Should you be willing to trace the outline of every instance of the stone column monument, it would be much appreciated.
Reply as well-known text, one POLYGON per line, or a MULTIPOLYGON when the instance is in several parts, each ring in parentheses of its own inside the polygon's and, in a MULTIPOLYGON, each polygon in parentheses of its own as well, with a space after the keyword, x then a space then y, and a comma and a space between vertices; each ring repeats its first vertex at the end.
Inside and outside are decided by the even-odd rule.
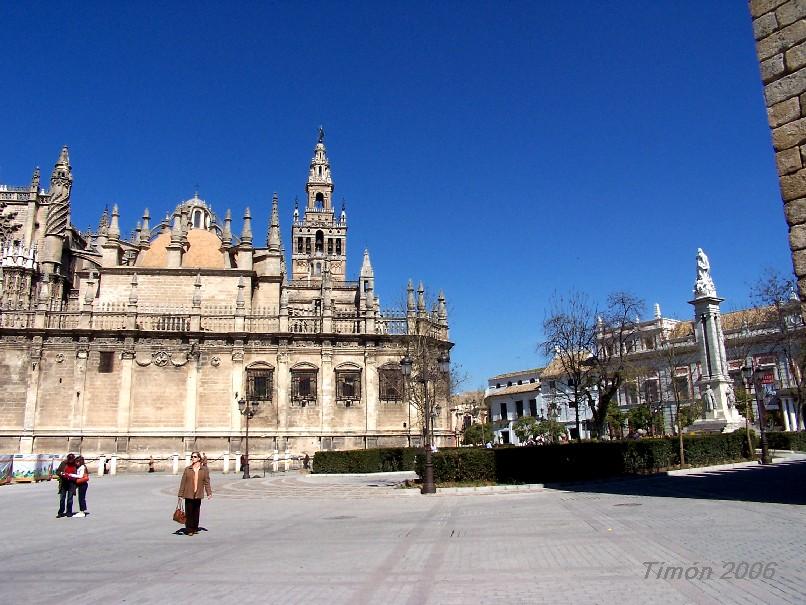
POLYGON ((701 370, 701 377, 698 384, 705 407, 705 423, 711 425, 724 424, 723 432, 730 432, 743 426, 744 421, 735 406, 735 399, 729 374, 721 322, 720 304, 724 299, 718 298, 711 274, 709 261, 702 249, 698 249, 696 260, 697 274, 694 289, 694 300, 688 302, 694 306, 694 320, 701 370))

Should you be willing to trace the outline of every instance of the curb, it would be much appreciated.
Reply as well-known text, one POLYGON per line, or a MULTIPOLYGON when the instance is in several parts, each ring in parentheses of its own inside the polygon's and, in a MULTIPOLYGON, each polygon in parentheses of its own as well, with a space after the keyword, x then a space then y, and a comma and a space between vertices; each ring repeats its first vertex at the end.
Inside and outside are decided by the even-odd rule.
MULTIPOLYGON (((767 466, 769 465, 762 465, 757 461, 747 461, 749 462, 734 463, 688 468, 690 469, 681 469, 666 471, 664 474, 672 476, 696 474, 703 472, 727 470, 754 467, 767 466)), ((793 456, 774 458, 770 464, 775 464, 806 459, 806 456, 791 455, 793 456)))
MULTIPOLYGON (((436 496, 445 495, 473 495, 499 493, 526 492, 542 491, 544 488, 544 484, 520 484, 516 485, 503 485, 485 486, 437 488, 436 496)), ((401 495, 421 496, 420 490, 416 488, 400 489, 401 495)))

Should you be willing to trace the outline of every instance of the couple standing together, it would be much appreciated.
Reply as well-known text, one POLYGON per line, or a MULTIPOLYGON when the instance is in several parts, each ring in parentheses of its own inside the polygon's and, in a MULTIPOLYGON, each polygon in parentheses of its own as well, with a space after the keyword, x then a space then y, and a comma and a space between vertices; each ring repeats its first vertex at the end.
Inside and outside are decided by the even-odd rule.
POLYGON ((199 452, 191 452, 191 465, 184 470, 180 483, 178 494, 178 498, 185 500, 185 535, 195 535, 199 530, 199 521, 201 501, 206 493, 208 499, 212 498, 212 493, 208 468, 199 452))
POLYGON ((59 484, 59 509, 56 518, 67 517, 84 517, 88 514, 86 500, 89 478, 89 472, 83 456, 76 456, 70 452, 60 464, 56 471, 59 484), (77 490, 80 512, 73 514, 73 500, 77 490))

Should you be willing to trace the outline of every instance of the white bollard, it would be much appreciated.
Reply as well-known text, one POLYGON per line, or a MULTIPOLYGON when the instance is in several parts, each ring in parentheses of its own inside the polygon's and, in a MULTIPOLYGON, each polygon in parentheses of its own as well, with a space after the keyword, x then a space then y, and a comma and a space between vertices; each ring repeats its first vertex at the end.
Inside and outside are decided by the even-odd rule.
POLYGON ((279 468, 279 451, 275 448, 273 455, 273 459, 272 466, 273 472, 278 472, 279 468))
POLYGON ((179 466, 179 457, 178 453, 174 453, 172 456, 172 472, 174 475, 178 474, 179 466))
POLYGON ((110 475, 114 475, 116 474, 116 470, 118 457, 114 454, 111 459, 110 468, 110 475))
POLYGON ((235 455, 235 473, 237 474, 241 472, 242 471, 241 464, 241 452, 236 450, 235 455))
POLYGON ((284 453, 284 463, 285 471, 288 471, 290 467, 290 453, 288 449, 286 449, 284 453))
POLYGON ((223 455, 223 473, 226 474, 229 472, 229 464, 230 462, 229 453, 225 452, 223 455))
POLYGON ((99 454, 98 463, 98 468, 97 472, 98 476, 102 476, 104 475, 104 471, 105 455, 103 454, 99 454))

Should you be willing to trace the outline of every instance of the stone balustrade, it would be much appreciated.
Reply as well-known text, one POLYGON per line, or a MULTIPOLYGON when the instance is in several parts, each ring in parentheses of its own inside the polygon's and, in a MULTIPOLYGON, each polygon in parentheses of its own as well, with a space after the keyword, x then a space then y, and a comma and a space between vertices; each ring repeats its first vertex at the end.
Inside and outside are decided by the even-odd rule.
POLYGON ((97 309, 79 311, 65 310, 18 309, 0 308, 0 328, 16 329, 39 328, 54 330, 84 329, 102 331, 116 331, 125 330, 151 332, 270 333, 283 332, 302 334, 357 334, 402 335, 415 333, 419 329, 421 333, 440 340, 448 340, 448 327, 431 318, 421 318, 415 322, 403 314, 370 315, 366 316, 339 314, 333 318, 314 315, 285 317, 271 309, 257 310, 270 312, 256 314, 241 312, 237 310, 215 310, 211 313, 192 309, 173 309, 141 311, 134 305, 117 304, 113 305, 102 305, 97 309), (287 320, 287 330, 281 330, 282 320, 287 320))

